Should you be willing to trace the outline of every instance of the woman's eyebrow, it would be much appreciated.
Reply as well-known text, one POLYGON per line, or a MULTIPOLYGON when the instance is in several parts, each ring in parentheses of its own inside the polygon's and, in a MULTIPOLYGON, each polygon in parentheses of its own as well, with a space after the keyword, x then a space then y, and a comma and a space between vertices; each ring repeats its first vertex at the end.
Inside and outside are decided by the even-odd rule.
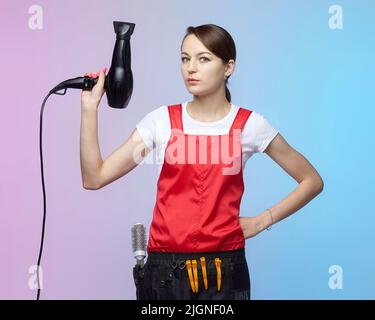
MULTIPOLYGON (((208 52, 201 52, 197 54, 197 56, 203 54, 207 53, 208 54, 212 54, 208 52)), ((185 54, 189 56, 189 54, 185 52, 181 52, 181 54, 185 54)))

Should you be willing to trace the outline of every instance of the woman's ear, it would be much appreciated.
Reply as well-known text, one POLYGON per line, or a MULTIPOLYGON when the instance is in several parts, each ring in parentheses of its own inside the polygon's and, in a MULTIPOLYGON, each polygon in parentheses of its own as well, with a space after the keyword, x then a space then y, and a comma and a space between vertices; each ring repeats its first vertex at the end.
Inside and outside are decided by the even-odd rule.
POLYGON ((227 62, 225 72, 225 78, 229 78, 234 71, 235 67, 235 60, 231 59, 227 62))

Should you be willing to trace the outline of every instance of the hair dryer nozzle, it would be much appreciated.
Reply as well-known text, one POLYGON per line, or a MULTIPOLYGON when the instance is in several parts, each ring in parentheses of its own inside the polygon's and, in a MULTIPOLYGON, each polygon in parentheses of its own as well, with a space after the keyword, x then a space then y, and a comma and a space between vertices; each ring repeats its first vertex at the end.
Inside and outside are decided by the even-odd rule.
POLYGON ((113 21, 116 37, 116 41, 113 52, 111 66, 108 72, 105 83, 106 93, 109 106, 115 108, 124 108, 129 104, 133 89, 133 77, 131 67, 131 61, 130 38, 134 30, 135 24, 126 22, 113 21))
POLYGON ((133 33, 135 26, 135 24, 126 22, 115 21, 113 22, 114 26, 114 29, 117 36, 117 39, 126 40, 130 40, 130 37, 133 33))

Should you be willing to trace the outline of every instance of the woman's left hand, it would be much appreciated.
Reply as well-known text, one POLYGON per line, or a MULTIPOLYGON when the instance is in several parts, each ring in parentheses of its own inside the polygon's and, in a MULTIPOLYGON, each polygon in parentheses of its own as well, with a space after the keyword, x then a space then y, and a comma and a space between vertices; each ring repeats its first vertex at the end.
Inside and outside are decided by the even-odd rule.
POLYGON ((247 239, 253 237, 265 229, 263 229, 263 224, 259 217, 239 217, 239 222, 243 232, 245 239, 247 239))

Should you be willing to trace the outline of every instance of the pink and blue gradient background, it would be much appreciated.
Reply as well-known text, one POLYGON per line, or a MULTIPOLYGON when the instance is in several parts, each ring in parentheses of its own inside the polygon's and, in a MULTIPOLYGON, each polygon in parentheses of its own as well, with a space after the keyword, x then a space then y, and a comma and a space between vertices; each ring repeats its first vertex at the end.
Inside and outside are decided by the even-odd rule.
MULTIPOLYGON (((237 65, 229 85, 234 103, 261 112, 282 135, 315 166, 325 181, 324 192, 292 216, 246 242, 246 253, 249 264, 253 299, 375 299, 375 279, 373 185, 374 58, 375 53, 373 16, 375 5, 373 1, 340 1, 344 11, 344 30, 335 31, 328 28, 328 9, 335 1, 168 1, 88 1, 1 1, 1 89, 2 95, 0 125, 1 152, 0 215, 0 299, 35 299, 37 292, 28 288, 29 266, 36 263, 39 249, 43 207, 39 152, 39 114, 42 102, 49 90, 61 81, 109 66, 114 43, 113 20, 136 22, 132 43, 132 67, 134 74, 134 92, 129 107, 124 110, 109 109, 104 96, 99 111, 99 140, 103 159, 123 143, 143 116, 160 105, 180 102, 192 99, 181 78, 179 48, 187 26, 213 22, 225 28, 233 35, 237 48, 237 65), (330 265, 340 265, 345 273, 343 290, 331 290, 328 286, 330 265), (34 4, 43 6, 43 30, 32 30, 28 27, 29 7, 34 4)), ((155 199, 157 172, 156 165, 141 165, 122 178, 97 191, 82 189, 79 152, 80 115, 80 90, 69 90, 65 96, 52 95, 46 103, 43 127, 43 145, 47 200, 47 221, 43 256, 44 284, 41 299, 135 299, 135 290, 132 274, 134 259, 132 255, 130 229, 137 221, 149 226, 155 199)), ((241 216, 253 216, 279 201, 296 187, 296 182, 264 154, 258 154, 249 160, 245 169, 245 189, 241 209, 241 216)))

